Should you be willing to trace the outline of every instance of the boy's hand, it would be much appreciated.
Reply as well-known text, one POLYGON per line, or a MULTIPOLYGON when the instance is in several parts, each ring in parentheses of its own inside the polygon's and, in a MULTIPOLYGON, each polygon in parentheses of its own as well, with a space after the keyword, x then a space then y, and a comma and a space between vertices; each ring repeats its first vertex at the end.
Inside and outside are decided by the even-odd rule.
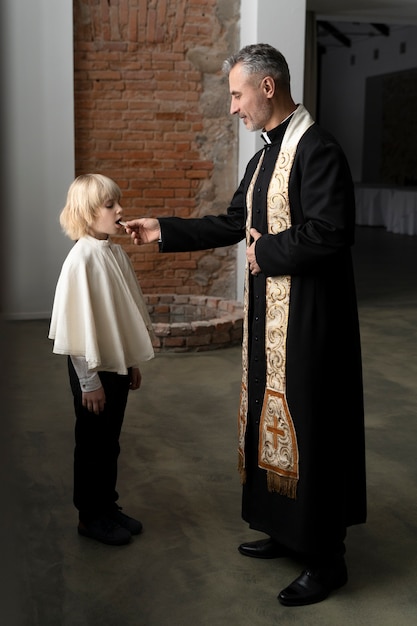
POLYGON ((130 389, 133 390, 139 389, 141 384, 142 377, 139 368, 132 368, 130 378, 130 389))
POLYGON ((88 411, 93 412, 97 415, 104 410, 104 406, 106 401, 105 394, 103 387, 101 387, 94 391, 82 393, 82 404, 88 411))

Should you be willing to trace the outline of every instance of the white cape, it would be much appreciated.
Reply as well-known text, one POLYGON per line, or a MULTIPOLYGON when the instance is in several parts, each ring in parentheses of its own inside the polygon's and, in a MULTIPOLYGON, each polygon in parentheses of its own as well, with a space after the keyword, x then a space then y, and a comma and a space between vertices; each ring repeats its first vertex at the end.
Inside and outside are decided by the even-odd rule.
POLYGON ((128 256, 121 246, 108 240, 100 240, 87 236, 77 241, 64 261, 56 289, 49 333, 49 338, 54 340, 53 353, 85 357, 89 371, 112 371, 122 375, 127 373, 128 368, 150 359, 154 356, 151 338, 152 332, 152 325, 143 296, 132 265, 128 256))

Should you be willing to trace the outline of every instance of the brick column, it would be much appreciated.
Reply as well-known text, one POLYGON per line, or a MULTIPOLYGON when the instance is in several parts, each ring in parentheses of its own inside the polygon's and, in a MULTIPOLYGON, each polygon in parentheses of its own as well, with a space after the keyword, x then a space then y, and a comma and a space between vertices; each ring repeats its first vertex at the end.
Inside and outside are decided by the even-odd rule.
MULTIPOLYGON (((238 48, 239 1, 235 0, 106 0, 100 1, 74 0, 74 65, 76 174, 94 171, 103 173, 115 179, 123 191, 122 203, 127 217, 173 215, 187 218, 226 210, 237 182, 237 130, 235 121, 230 117, 227 81, 221 74, 221 61, 238 48)), ((236 248, 202 252, 160 255, 154 245, 139 248, 132 245, 126 236, 117 240, 126 246, 145 293, 203 294, 234 298, 236 294, 236 248)))

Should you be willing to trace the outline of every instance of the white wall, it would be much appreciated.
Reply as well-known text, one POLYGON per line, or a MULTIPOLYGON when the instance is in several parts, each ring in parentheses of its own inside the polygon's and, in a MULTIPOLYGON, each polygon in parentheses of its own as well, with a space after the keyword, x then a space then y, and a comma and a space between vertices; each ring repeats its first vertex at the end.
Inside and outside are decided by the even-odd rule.
POLYGON ((355 43, 351 48, 335 47, 327 49, 322 61, 322 71, 319 118, 320 124, 334 134, 343 147, 349 161, 354 181, 360 181, 362 170, 362 157, 365 105, 365 93, 366 79, 369 77, 417 67, 417 26, 390 25, 391 33, 389 37, 378 36, 355 43), (400 54, 400 45, 404 41, 406 45, 406 53, 400 54), (373 58, 375 49, 380 50, 378 59, 373 58), (351 64, 351 56, 355 55, 355 65, 351 64))
MULTIPOLYGON (((63 260, 72 244, 61 232, 57 217, 64 203, 67 189, 74 176, 73 59, 73 29, 72 0, 3 0, 2 7, 3 36, 8 40, 3 45, 3 117, 5 125, 3 153, 7 156, 2 167, 9 185, 7 207, 3 207, 6 228, 4 237, 9 259, 5 274, 9 286, 5 314, 16 319, 49 317, 56 282, 63 260)), ((360 180, 365 84, 366 76, 415 67, 417 54, 416 30, 402 26, 394 29, 389 40, 377 39, 381 54, 377 62, 371 59, 376 40, 360 44, 357 50, 334 49, 324 58, 323 70, 321 123, 338 137, 348 156, 355 180, 360 180), (399 44, 406 41, 407 55, 398 55, 399 44), (353 51, 358 59, 355 66, 350 66, 350 57, 353 51)), ((293 97, 298 102, 303 101, 304 44, 306 0, 241 0, 241 45, 259 42, 268 42, 280 49, 287 58, 291 72, 293 97)), ((247 162, 260 146, 258 134, 250 133, 240 126, 239 179, 247 162)), ((237 298, 242 300, 245 248, 243 244, 239 249, 237 298)))
MULTIPOLYGON (((13 319, 49 318, 57 278, 64 258, 72 244, 62 233, 58 221, 59 213, 64 203, 68 187, 74 176, 73 62, 73 29, 72 0, 4 0, 5 14, 4 30, 7 34, 4 84, 5 114, 7 131, 5 139, 8 162, 7 176, 11 190, 7 212, 9 228, 7 235, 9 258, 6 315, 13 319)), ((242 31, 241 44, 268 42, 280 49, 289 62, 295 99, 301 102, 304 66, 305 0, 242 0, 241 23, 242 31)), ((258 137, 241 128, 240 145, 239 177, 248 161, 260 146, 258 137)), ((238 275, 239 291, 238 298, 242 299, 244 255, 240 252, 238 275)))
MULTIPOLYGON (((294 99, 297 103, 303 102, 304 64, 305 23, 306 15, 306 0, 245 0, 241 0, 241 47, 254 43, 269 43, 278 49, 285 57, 289 66, 291 78, 291 88, 294 99)), ((239 181, 243 175, 246 165, 255 152, 260 149, 263 143, 258 133, 248 132, 242 122, 239 128, 239 165, 238 169, 239 181)), ((241 241, 238 250, 237 283, 237 300, 242 301, 243 295, 246 243, 241 241)))
POLYGON ((4 32, 6 36, 3 85, 5 133, 8 184, 7 231, 8 257, 5 312, 7 316, 16 319, 49 317, 56 282, 62 262, 72 244, 62 233, 58 220, 59 213, 65 202, 67 189, 74 176, 73 66, 73 29, 72 0, 4 0, 4 32))

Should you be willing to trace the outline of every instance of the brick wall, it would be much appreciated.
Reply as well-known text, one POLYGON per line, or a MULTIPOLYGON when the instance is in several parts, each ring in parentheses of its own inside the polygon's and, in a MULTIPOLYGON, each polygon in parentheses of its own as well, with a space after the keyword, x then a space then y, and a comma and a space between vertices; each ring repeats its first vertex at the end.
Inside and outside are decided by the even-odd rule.
MULTIPOLYGON (((186 217, 223 212, 227 206, 237 183, 237 123, 229 114, 229 98, 227 80, 221 73, 221 62, 238 47, 239 0, 74 0, 74 69, 76 174, 95 171, 108 175, 117 181, 123 192, 122 206, 127 217, 172 215, 186 217)), ((132 260, 145 293, 203 294, 234 298, 236 285, 235 247, 191 253, 160 254, 155 244, 136 248, 126 236, 118 239, 125 247, 132 260)))

